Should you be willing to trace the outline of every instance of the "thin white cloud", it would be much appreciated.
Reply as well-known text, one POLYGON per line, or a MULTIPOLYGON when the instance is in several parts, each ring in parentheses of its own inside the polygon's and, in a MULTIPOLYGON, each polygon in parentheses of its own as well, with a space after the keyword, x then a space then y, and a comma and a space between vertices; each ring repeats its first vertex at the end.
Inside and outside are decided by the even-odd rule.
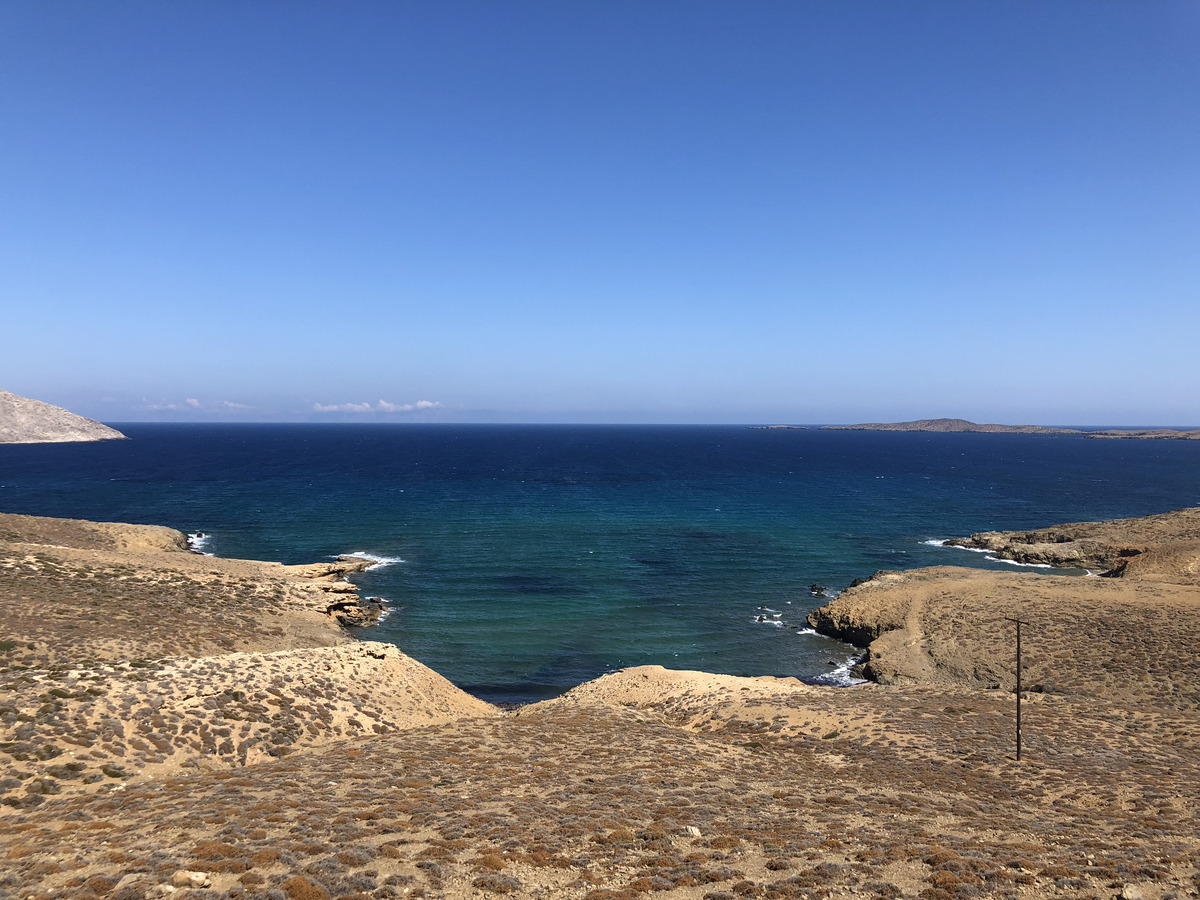
POLYGON ((378 404, 378 411, 383 412, 407 412, 432 409, 444 407, 441 402, 425 400, 419 400, 414 403, 402 404, 394 404, 381 399, 378 404))
POLYGON ((374 407, 370 402, 358 403, 326 404, 314 403, 313 408, 316 413, 401 413, 443 408, 443 404, 439 401, 421 400, 412 403, 398 404, 381 399, 374 407))
POLYGON ((185 408, 179 404, 170 402, 165 402, 154 403, 143 397, 141 409, 147 411, 178 411, 185 408))
POLYGON ((370 403, 352 403, 334 404, 326 405, 315 402, 313 408, 315 412, 322 413, 335 413, 340 412, 363 413, 368 413, 374 411, 370 403))
POLYGON ((192 411, 211 412, 240 412, 254 409, 253 406, 229 400, 215 401, 205 401, 195 398, 187 398, 181 402, 162 400, 154 403, 143 396, 141 410, 148 411, 155 411, 188 412, 192 411))

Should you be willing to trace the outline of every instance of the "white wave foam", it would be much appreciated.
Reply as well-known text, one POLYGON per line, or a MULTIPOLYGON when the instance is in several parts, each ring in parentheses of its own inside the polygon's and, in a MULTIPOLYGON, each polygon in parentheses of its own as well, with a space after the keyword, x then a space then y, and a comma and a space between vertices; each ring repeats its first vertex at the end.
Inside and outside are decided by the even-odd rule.
POLYGON ((187 533, 187 546, 190 551, 198 554, 213 557, 215 553, 209 552, 205 549, 209 544, 211 540, 211 536, 202 532, 187 533))
POLYGON ((355 551, 341 555, 371 561, 372 565, 368 569, 368 571, 388 566, 405 562, 404 558, 396 557, 386 557, 368 553, 364 551, 355 551))
POLYGON ((995 562, 1000 562, 1017 566, 1050 569, 1054 567, 1049 564, 1027 563, 1014 560, 1000 558, 995 556, 986 556, 985 559, 995 562))
POLYGON ((752 621, 758 624, 765 624, 781 628, 783 627, 784 623, 778 618, 779 614, 773 617, 768 617, 763 615, 759 615, 753 618, 752 621))
POLYGON ((921 542, 926 545, 944 547, 949 549, 962 550, 970 552, 983 553, 989 553, 989 550, 983 548, 967 547, 953 544, 949 544, 947 540, 928 540, 921 542))
POLYGON ((812 678, 812 683, 834 686, 847 687, 866 683, 866 679, 859 678, 852 675, 851 670, 865 657, 857 656, 849 659, 829 672, 812 678))
MULTIPOLYGON (((966 547, 958 545, 953 545, 944 540, 927 540, 922 542, 925 545, 945 547, 951 549, 964 550, 970 552, 989 554, 994 552, 984 548, 966 547)), ((1052 569, 1053 565, 1038 563, 1027 563, 998 557, 994 555, 988 555, 984 557, 989 561, 1006 563, 1012 565, 1024 567, 1052 569)))
POLYGON ((817 635, 818 633, 816 630, 810 627, 805 627, 797 629, 796 633, 800 635, 817 635))

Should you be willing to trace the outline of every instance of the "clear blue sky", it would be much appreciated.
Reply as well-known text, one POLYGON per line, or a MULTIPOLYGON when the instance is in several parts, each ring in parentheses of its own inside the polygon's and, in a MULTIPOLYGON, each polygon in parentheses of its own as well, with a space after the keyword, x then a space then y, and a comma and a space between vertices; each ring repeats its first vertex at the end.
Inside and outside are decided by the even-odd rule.
POLYGON ((13 0, 0 6, 0 387, 107 421, 158 420, 722 422, 844 422, 948 415, 1011 423, 1200 425, 1200 4, 1190 0, 719 2, 523 2, 90 2, 13 0))

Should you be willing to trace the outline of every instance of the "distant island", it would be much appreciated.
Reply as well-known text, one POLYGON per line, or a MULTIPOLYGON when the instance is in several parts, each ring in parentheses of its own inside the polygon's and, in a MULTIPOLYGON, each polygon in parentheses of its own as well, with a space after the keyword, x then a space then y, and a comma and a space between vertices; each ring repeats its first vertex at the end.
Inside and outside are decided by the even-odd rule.
MULTIPOLYGON (((1029 434, 1068 434, 1103 439, 1171 439, 1194 440, 1200 439, 1200 429, 1112 429, 1089 431, 1078 429, 1032 425, 979 424, 960 418, 937 418, 895 423, 873 423, 822 426, 822 430, 847 430, 904 432, 965 433, 1029 434)), ((804 426, 773 425, 760 427, 773 430, 803 429, 804 426)))
POLYGON ((960 418, 938 418, 895 423, 871 423, 847 425, 833 425, 823 426, 823 430, 847 430, 929 432, 947 433, 954 432, 1000 433, 1042 434, 1082 434, 1081 430, 1064 428, 1030 425, 979 424, 960 418))
POLYGON ((114 440, 127 439, 124 434, 98 422, 72 413, 60 407, 0 390, 0 443, 51 443, 114 440))

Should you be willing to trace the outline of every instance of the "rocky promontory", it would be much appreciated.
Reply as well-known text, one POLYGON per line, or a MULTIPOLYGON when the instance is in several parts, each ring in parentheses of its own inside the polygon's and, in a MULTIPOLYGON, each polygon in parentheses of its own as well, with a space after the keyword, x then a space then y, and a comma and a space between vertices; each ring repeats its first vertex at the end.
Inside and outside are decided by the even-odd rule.
POLYGON ((1200 508, 1187 508, 1157 515, 1101 522, 1074 523, 1027 531, 985 532, 946 541, 946 545, 988 550, 998 557, 1023 563, 1089 569, 1108 577, 1137 576, 1189 584, 1200 584, 1200 508))
POLYGON ((1029 564, 1103 570, 1104 578, 944 567, 877 573, 808 615, 809 624, 819 632, 867 648, 861 670, 868 679, 884 684, 954 684, 980 688, 1013 688, 1013 621, 1028 622, 1038 649, 1028 662, 1029 682, 1044 690, 1078 695, 1146 697, 1200 711, 1200 679, 1182 674, 1176 661, 1190 657, 1200 642, 1200 507, 1110 522, 1071 523, 1034 531, 983 533, 946 544, 990 550, 999 557, 1029 564))
POLYGON ((0 389, 0 443, 52 443, 97 441, 127 439, 125 435, 115 429, 48 403, 19 396, 0 389))

